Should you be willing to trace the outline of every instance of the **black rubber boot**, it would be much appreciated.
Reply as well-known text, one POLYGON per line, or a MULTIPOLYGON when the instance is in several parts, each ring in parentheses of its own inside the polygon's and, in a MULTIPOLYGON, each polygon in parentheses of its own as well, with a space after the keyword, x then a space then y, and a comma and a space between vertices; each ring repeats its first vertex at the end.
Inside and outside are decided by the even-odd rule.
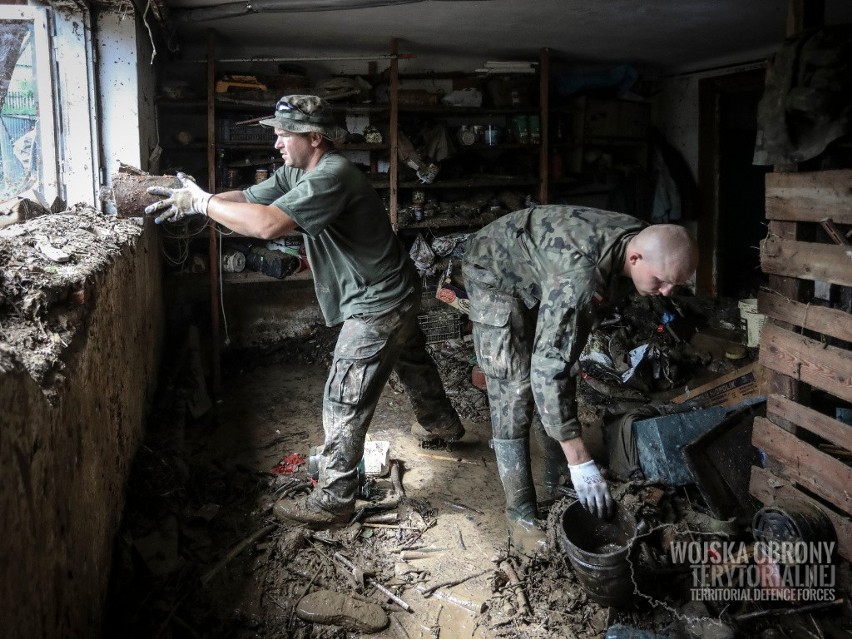
POLYGON ((534 431, 542 456, 543 474, 542 481, 545 493, 541 496, 544 502, 552 502, 560 497, 559 487, 562 483, 563 476, 567 478, 569 474, 566 457, 559 442, 545 433, 542 426, 538 424, 534 431))
POLYGON ((495 453, 499 475, 503 486, 506 498, 505 512, 510 536, 516 549, 527 556, 545 550, 546 536, 537 523, 536 495, 531 473, 528 438, 506 440, 494 439, 490 441, 495 453))

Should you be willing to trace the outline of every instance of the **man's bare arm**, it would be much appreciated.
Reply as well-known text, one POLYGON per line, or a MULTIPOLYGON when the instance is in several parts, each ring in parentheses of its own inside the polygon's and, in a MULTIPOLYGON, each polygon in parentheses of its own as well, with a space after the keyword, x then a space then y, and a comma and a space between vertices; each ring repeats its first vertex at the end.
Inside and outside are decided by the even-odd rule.
POLYGON ((209 217, 228 228, 242 235, 264 239, 274 239, 298 228, 296 222, 280 209, 271 205, 256 204, 248 202, 242 191, 229 191, 215 195, 210 199, 207 211, 209 217))

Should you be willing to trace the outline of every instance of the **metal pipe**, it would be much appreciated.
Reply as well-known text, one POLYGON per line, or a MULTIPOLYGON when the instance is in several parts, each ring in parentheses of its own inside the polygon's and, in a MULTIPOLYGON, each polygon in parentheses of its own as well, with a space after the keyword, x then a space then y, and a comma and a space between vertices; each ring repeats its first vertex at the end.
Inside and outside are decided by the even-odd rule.
MULTIPOLYGON (((405 59, 412 59, 416 58, 416 54, 384 54, 382 55, 346 56, 315 56, 293 57, 262 57, 240 58, 219 58, 214 62, 229 63, 280 62, 335 61, 371 61, 405 59)), ((207 63, 207 58, 190 60, 187 62, 200 63, 207 63)))
MULTIPOLYGON (((301 13, 366 9, 409 4, 423 2, 427 0, 304 0, 300 2, 295 0, 253 0, 249 2, 236 2, 214 6, 182 10, 172 9, 177 22, 199 22, 239 16, 256 13, 301 13)), ((482 2, 489 2, 494 0, 476 0, 482 2)))

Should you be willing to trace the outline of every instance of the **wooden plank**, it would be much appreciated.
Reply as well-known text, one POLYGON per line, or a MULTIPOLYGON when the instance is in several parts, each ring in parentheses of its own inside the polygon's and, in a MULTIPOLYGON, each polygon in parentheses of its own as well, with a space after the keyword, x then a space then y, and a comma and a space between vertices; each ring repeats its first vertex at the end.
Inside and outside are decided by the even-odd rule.
POLYGON ((549 108, 550 100, 549 96, 550 76, 550 49, 545 47, 539 50, 539 104, 540 136, 541 142, 539 150, 539 202, 548 204, 549 178, 549 152, 548 148, 550 137, 549 108))
MULTIPOLYGON (((214 396, 218 396, 221 390, 220 322, 219 295, 219 257, 217 223, 208 217, 208 258, 210 266, 209 276, 210 306, 211 362, 212 376, 211 391, 214 396)), ((216 194, 216 122, 215 89, 216 70, 215 65, 217 41, 216 31, 208 30, 207 47, 207 133, 208 191, 216 194)))
POLYGON ((846 424, 781 396, 777 395, 769 395, 767 402, 767 415, 774 422, 774 417, 778 416, 785 420, 793 422, 798 426, 822 438, 847 450, 852 451, 852 426, 846 424))
POLYGON ((824 345, 820 342, 797 334, 767 322, 762 329, 759 357, 760 364, 772 370, 830 393, 847 401, 852 401, 852 352, 840 348, 824 345))
POLYGON ((797 483, 847 513, 852 515, 852 468, 831 456, 816 449, 763 417, 755 417, 752 438, 752 442, 754 446, 765 451, 768 456, 781 463, 786 478, 797 483))
POLYGON ((397 38, 391 38, 391 51, 392 57, 389 68, 390 80, 389 142, 390 146, 389 163, 389 183, 390 187, 389 200, 389 209, 390 222, 395 233, 398 229, 398 219, 399 207, 398 198, 399 190, 398 167, 399 159, 398 155, 399 151, 398 131, 399 123, 399 88, 400 84, 398 59, 399 53, 399 42, 397 38))
POLYGON ((765 180, 765 206, 767 219, 782 221, 817 222, 829 217, 836 224, 852 224, 852 170, 831 170, 827 171, 788 173, 767 173, 765 180))
POLYGON ((761 291, 758 295, 758 308, 759 312, 785 323, 821 333, 842 340, 852 342, 852 315, 841 310, 797 302, 779 294, 769 291, 761 291))
MULTIPOLYGON (((798 301, 812 297, 813 283, 791 277, 786 277, 775 275, 769 275, 769 288, 790 299, 798 301)), ((802 391, 801 384, 789 376, 783 375, 769 369, 766 376, 768 391, 782 395, 796 401, 802 399, 802 391)), ((802 240, 809 239, 805 235, 801 225, 794 222, 776 221, 769 221, 768 236, 791 240, 802 240)), ((795 430, 791 423, 783 426, 791 432, 795 430)), ((781 325, 785 328, 792 328, 792 325, 781 325)))
POLYGON ((852 561, 852 520, 834 511, 797 489, 785 480, 762 468, 752 466, 749 489, 750 493, 762 503, 768 506, 793 502, 805 502, 817 507, 827 514, 833 525, 837 539, 837 549, 839 554, 847 560, 852 561))
POLYGON ((849 247, 781 239, 771 235, 761 241, 760 252, 761 270, 765 273, 809 280, 826 282, 852 287, 852 252, 849 247))

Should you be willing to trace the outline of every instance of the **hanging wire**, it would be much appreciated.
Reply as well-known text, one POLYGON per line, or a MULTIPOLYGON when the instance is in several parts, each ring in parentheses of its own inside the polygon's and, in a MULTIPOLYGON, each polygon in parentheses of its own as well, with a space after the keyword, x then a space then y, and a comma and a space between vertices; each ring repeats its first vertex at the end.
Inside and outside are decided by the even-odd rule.
POLYGON ((171 266, 181 266, 185 264, 189 256, 189 249, 190 243, 188 239, 178 237, 174 239, 173 244, 178 247, 177 254, 173 256, 169 252, 166 241, 161 243, 161 253, 166 261, 171 266))
MULTIPOLYGON (((230 344, 230 339, 228 331, 228 324, 224 304, 223 271, 222 236, 227 235, 220 230, 218 224, 216 226, 216 231, 219 235, 218 242, 218 246, 219 292, 220 308, 223 321, 223 327, 225 335, 224 344, 229 347, 230 344)), ((232 232, 227 234, 230 235, 234 233, 232 232)))
POLYGON ((144 11, 142 16, 143 22, 148 32, 149 38, 152 48, 152 53, 150 63, 152 66, 157 54, 156 44, 149 24, 147 19, 147 15, 151 7, 151 0, 148 0, 144 11))

